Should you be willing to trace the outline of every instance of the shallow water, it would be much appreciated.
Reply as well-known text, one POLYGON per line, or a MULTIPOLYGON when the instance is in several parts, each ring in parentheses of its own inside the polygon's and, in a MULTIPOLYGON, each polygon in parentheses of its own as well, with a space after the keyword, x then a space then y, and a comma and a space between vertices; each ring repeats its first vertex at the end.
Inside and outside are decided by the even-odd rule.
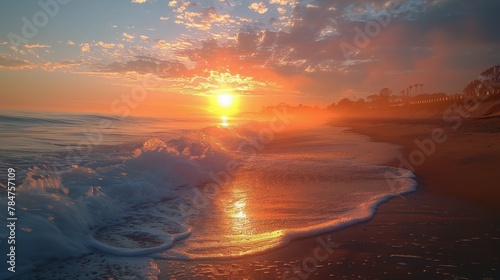
MULTIPOLYGON (((57 274, 84 279, 90 267, 104 275, 132 276, 126 267, 142 267, 133 271, 133 277, 154 278, 157 273, 153 258, 182 259, 226 259, 271 249, 286 245, 290 240, 344 227, 370 218, 379 203, 395 195, 413 190, 415 184, 411 173, 380 165, 398 154, 397 148, 391 145, 371 142, 365 137, 327 126, 290 129, 281 134, 274 134, 262 139, 262 131, 270 131, 266 122, 241 122, 228 126, 217 123, 217 119, 196 118, 174 119, 133 118, 122 119, 106 116, 20 113, 0 116, 2 131, 2 155, 0 162, 2 169, 16 167, 18 188, 16 194, 18 274, 24 272, 28 279, 34 274, 45 276, 57 274), (387 182, 387 173, 398 182, 398 189, 391 188, 387 182), (128 257, 120 263, 116 257, 128 257)), ((0 207, 0 213, 5 216, 7 199, 3 195, 0 207)), ((4 241, 1 251, 8 251, 4 241)), ((6 233, 2 232, 1 240, 6 240, 6 233)))

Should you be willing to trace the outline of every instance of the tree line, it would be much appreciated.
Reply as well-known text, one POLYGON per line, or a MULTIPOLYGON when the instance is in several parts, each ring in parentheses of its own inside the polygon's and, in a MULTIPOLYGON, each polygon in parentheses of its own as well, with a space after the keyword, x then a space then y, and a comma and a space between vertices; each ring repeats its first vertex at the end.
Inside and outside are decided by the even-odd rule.
POLYGON ((405 89, 401 90, 398 94, 394 94, 392 90, 388 88, 382 88, 378 93, 367 96, 366 99, 361 98, 359 99, 353 100, 349 98, 344 98, 337 103, 333 103, 326 108, 329 109, 334 109, 379 107, 426 103, 430 101, 441 101, 465 97, 475 95, 500 94, 500 64, 484 71, 475 79, 466 85, 461 95, 448 95, 445 93, 440 92, 436 93, 423 93, 423 83, 418 83, 409 86, 405 89), (420 93, 417 92, 420 87, 420 93))

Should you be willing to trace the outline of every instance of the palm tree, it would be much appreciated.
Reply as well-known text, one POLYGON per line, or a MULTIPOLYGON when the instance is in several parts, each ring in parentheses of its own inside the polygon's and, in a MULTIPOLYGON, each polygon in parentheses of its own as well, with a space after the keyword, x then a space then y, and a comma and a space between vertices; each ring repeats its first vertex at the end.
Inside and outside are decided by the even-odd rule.
POLYGON ((418 95, 418 90, 419 84, 415 84, 414 87, 415 85, 415 95, 418 95))
POLYGON ((409 88, 410 96, 412 93, 413 85, 410 85, 409 88))
POLYGON ((421 90, 421 93, 423 93, 423 89, 421 88, 423 88, 423 84, 421 82, 420 86, 421 90))
POLYGON ((408 89, 403 89, 401 92, 401 100, 402 102, 406 102, 406 98, 407 100, 406 96, 408 95, 408 89))

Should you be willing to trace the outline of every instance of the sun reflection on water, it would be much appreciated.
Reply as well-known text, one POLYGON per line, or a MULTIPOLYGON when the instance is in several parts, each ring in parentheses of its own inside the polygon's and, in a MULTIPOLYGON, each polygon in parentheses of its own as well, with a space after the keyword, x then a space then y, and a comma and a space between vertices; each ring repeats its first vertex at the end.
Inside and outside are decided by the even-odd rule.
POLYGON ((247 213, 246 215, 245 210, 246 202, 244 201, 237 201, 234 205, 235 212, 238 212, 232 217, 237 218, 241 218, 239 219, 247 218, 247 213))
POLYGON ((228 117, 227 116, 223 116, 221 117, 221 121, 220 125, 223 127, 228 127, 229 125, 228 121, 228 117))
POLYGON ((279 227, 277 223, 273 221, 274 215, 269 216, 266 209, 270 209, 271 205, 266 205, 266 200, 263 200, 261 195, 255 192, 255 179, 251 176, 240 176, 236 175, 236 179, 222 191, 217 202, 217 213, 220 213, 221 226, 218 239, 225 245, 214 248, 215 251, 220 250, 225 254, 236 255, 246 255, 276 247, 283 242, 283 237, 285 233, 285 229, 279 227))
POLYGON ((227 216, 231 220, 232 228, 232 232, 240 234, 248 234, 252 232, 251 222, 250 221, 247 208, 247 194, 241 189, 232 189, 232 198, 226 209, 227 216))

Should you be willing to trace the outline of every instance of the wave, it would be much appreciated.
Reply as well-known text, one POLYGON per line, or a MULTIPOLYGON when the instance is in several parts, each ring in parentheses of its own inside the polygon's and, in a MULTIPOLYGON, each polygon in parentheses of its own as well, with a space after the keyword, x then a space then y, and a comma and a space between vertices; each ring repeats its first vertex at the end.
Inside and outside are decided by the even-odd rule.
MULTIPOLYGON (((106 253, 123 256, 146 255, 170 248, 176 242, 189 236, 191 227, 183 222, 183 215, 179 209, 179 205, 188 203, 184 197, 189 189, 210 179, 208 173, 222 169, 231 156, 222 143, 244 137, 229 129, 212 128, 193 132, 185 136, 165 142, 157 138, 146 141, 143 146, 130 152, 131 155, 120 160, 105 157, 114 147, 101 147, 99 154, 88 156, 101 159, 89 163, 85 166, 73 166, 69 168, 58 170, 48 166, 37 166, 29 168, 25 173, 23 182, 17 189, 16 207, 18 211, 17 254, 24 256, 17 262, 18 271, 27 271, 52 259, 61 259, 81 256, 95 249, 106 253)), ((0 213, 6 218, 6 199, 3 198, 0 213)), ((2 231, 2 240, 8 236, 2 231)))
MULTIPOLYGON (((223 194, 203 207, 198 207, 193 194, 214 180, 214 174, 222 174, 231 162, 243 162, 249 153, 241 149, 242 145, 258 136, 265 123, 251 122, 231 128, 215 127, 185 131, 178 138, 151 138, 139 144, 99 146, 80 163, 65 167, 61 164, 56 168, 48 163, 64 161, 64 153, 54 154, 46 165, 32 166, 25 171, 20 170, 21 185, 17 189, 16 200, 17 218, 17 255, 21 256, 16 266, 18 273, 25 273, 41 267, 54 268, 54 260, 62 260, 75 271, 82 262, 116 263, 112 256, 126 258, 131 267, 141 267, 138 262, 149 263, 141 269, 146 271, 138 278, 147 278, 158 273, 149 257, 180 259, 230 258, 283 246, 294 239, 336 229, 368 219, 374 214, 377 205, 395 195, 413 190, 415 186, 411 172, 393 173, 405 182, 395 194, 380 187, 377 193, 354 191, 352 195, 345 195, 348 189, 340 190, 342 197, 331 196, 341 206, 324 205, 321 210, 332 208, 331 213, 326 211, 322 221, 313 220, 314 212, 299 222, 312 220, 298 227, 289 227, 286 223, 272 228, 263 228, 245 243, 235 244, 230 240, 241 240, 239 233, 220 234, 209 218, 220 214, 217 204, 233 200, 223 194), (353 200, 352 206, 343 206, 342 199, 353 200), (216 236, 226 236, 219 241, 213 242, 216 236), (327 216, 338 212, 340 216, 327 216), (237 246, 239 251, 232 252, 237 246)), ((335 146, 331 148, 331 139, 313 139, 308 135, 299 139, 309 139, 311 146, 276 145, 277 153, 270 150, 259 159, 248 164, 248 174, 263 174, 264 184, 253 184, 258 199, 264 201, 266 190, 292 191, 295 184, 303 189, 315 180, 321 181, 316 190, 320 190, 330 183, 346 181, 351 188, 353 172, 367 171, 356 182, 356 186, 370 184, 391 168, 360 164, 367 150, 373 150, 366 142, 335 136, 335 146), (338 172, 329 176, 332 167, 338 172), (352 149, 354 141, 360 145, 352 149), (330 158, 332 148, 336 156, 330 158), (315 156, 307 155, 312 151, 316 152, 315 156), (325 151, 325 145, 331 150, 325 151)), ((6 217, 7 199, 1 199, 0 214, 6 217)), ((230 184, 241 184, 245 176, 230 184)), ((2 231, 1 239, 7 238, 7 233, 2 231)), ((5 262, 6 255, 2 254, 0 261, 5 262)), ((1 272, 0 277, 12 276, 1 272)))

